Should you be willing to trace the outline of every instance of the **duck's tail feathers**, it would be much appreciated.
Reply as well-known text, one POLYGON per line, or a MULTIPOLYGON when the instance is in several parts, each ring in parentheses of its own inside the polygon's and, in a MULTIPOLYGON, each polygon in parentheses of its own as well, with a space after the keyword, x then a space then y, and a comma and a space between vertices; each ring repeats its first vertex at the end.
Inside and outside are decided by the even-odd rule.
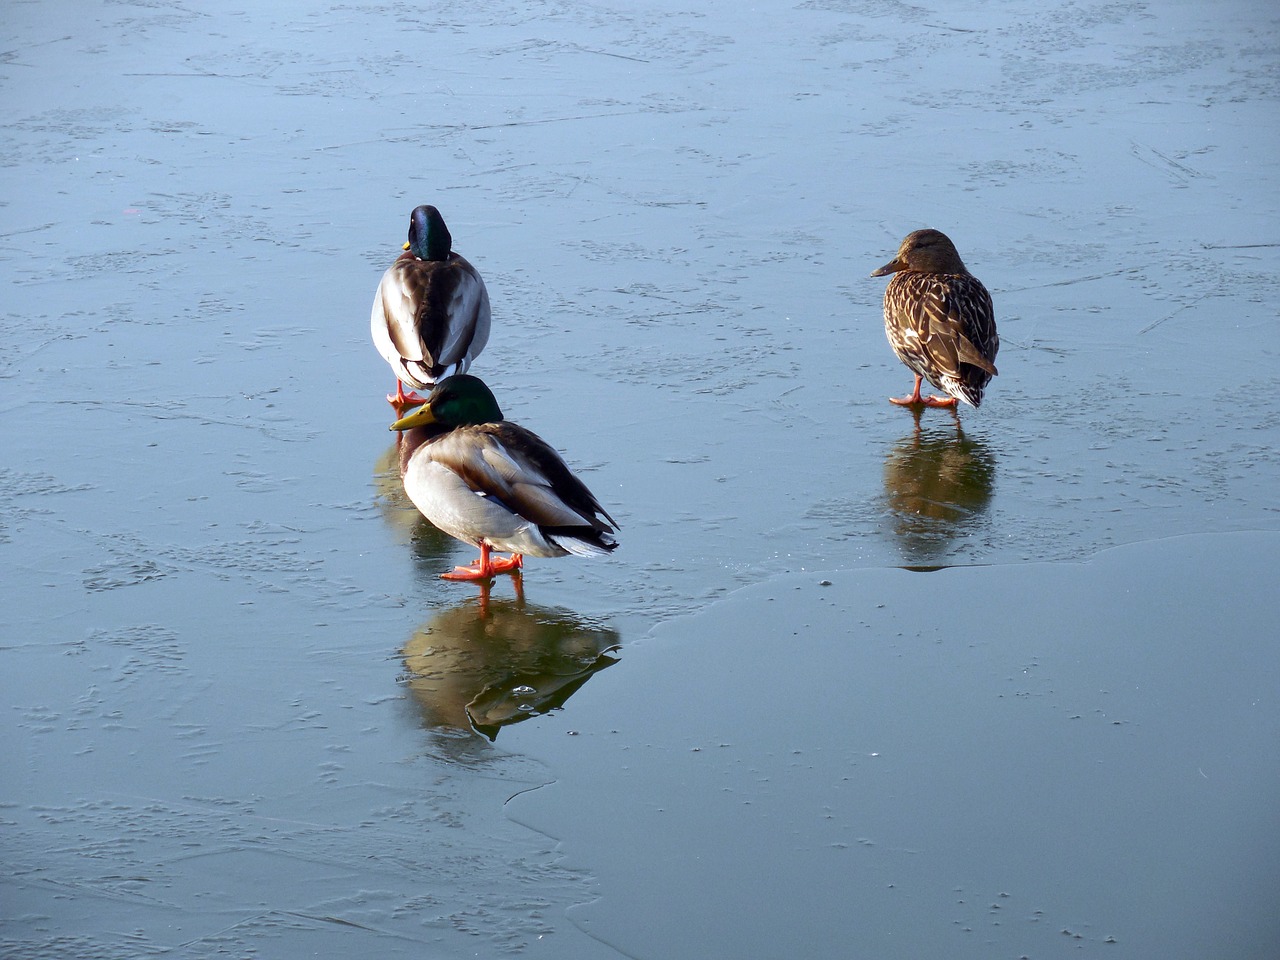
POLYGON ((615 550, 619 543, 608 533, 588 527, 540 527, 541 531, 546 538, 572 555, 581 556, 603 556, 615 550))
POLYGON ((991 378, 987 377, 980 377, 981 383, 976 383, 952 376, 947 375, 940 378, 940 386, 947 393, 968 405, 976 408, 980 406, 984 395, 985 382, 991 378))

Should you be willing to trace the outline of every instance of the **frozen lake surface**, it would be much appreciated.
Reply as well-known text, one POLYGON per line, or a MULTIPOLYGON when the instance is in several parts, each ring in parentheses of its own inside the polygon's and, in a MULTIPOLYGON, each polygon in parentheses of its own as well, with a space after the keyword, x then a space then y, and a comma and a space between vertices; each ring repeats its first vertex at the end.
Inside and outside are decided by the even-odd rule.
POLYGON ((396 5, 269 3, 236 10, 137 0, 50 14, 49 4, 12 3, 3 17, 0 368, 0 682, 6 714, 0 746, 0 957, 635 957, 1272 957, 1279 951, 1280 654, 1275 570, 1280 560, 1280 14, 1259 3, 913 5, 889 2, 396 5), (622 547, 607 561, 528 561, 521 600, 505 577, 487 595, 436 575, 472 552, 429 527, 403 498, 385 394, 394 381, 368 340, 368 305, 418 203, 435 203, 490 289, 494 335, 473 371, 493 386, 506 414, 556 445, 620 522, 622 547), (911 384, 883 338, 877 268, 919 226, 944 229, 994 297, 1003 348, 982 410, 912 415, 885 402, 911 384))

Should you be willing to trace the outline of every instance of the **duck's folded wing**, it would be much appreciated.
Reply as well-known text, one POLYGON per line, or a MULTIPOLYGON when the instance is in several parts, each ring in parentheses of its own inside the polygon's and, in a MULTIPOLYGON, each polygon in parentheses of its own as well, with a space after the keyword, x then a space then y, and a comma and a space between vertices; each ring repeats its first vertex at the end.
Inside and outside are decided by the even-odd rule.
POLYGON ((491 320, 490 304, 486 288, 477 271, 464 258, 454 255, 449 262, 438 265, 420 303, 417 328, 431 357, 437 366, 444 367, 460 364, 477 356, 488 342, 491 320))
POLYGON ((992 300, 984 285, 972 276, 949 277, 944 289, 943 302, 947 315, 947 321, 954 332, 958 360, 979 368, 993 376, 998 374, 993 362, 999 347, 999 339, 996 330, 992 300))
POLYGON ((941 374, 959 376, 959 364, 963 362, 995 375, 996 369, 986 353, 993 357, 992 343, 998 349, 990 298, 983 286, 974 278, 951 276, 941 279, 926 275, 911 275, 906 278, 916 289, 901 302, 904 339, 914 339, 941 374))
POLYGON ((536 525, 555 528, 589 527, 601 531, 616 529, 616 524, 581 481, 576 478, 552 448, 530 431, 510 423, 504 422, 457 429, 430 445, 432 459, 450 468, 477 494, 497 499, 509 509, 536 525))
POLYGON ((963 335, 958 335, 957 340, 957 356, 959 361, 975 366, 992 376, 996 376, 998 372, 994 364, 983 355, 979 348, 963 335))
POLYGON ((428 359, 427 347, 419 333, 418 324, 420 309, 419 297, 425 290, 424 278, 413 267, 422 261, 406 261, 402 259, 393 264, 385 273, 379 287, 378 296, 388 336, 399 357, 408 362, 421 363, 428 359))

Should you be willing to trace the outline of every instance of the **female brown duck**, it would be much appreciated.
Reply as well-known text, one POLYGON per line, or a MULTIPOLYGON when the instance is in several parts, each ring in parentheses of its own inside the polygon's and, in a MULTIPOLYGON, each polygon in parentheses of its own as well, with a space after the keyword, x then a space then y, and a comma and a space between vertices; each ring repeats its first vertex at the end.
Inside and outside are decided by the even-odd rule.
POLYGON ((959 399, 977 408, 981 403, 985 387, 998 372, 993 362, 1000 347, 991 298, 983 284, 967 270, 950 238, 935 229, 923 229, 910 233, 902 242, 894 259, 870 275, 874 277, 895 274, 884 292, 884 316, 886 335, 898 358, 915 373, 915 388, 908 397, 890 398, 893 403, 911 406, 954 407, 959 399), (948 397, 922 397, 920 390, 923 378, 946 393, 948 397))

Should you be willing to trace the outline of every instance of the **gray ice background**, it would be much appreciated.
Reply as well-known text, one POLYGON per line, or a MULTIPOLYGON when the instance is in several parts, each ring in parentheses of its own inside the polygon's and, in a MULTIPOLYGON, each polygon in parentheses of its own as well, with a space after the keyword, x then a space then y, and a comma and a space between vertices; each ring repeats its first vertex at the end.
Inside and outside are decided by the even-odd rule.
POLYGON ((1268 958, 1280 954, 1280 600, 1280 328, 1280 12, 1264 2, 735 3, 224 3, 8 2, 0 19, 0 270, 0 706, 0 958, 746 958, 1268 958), (417 203, 435 203, 491 290, 495 332, 474 371, 494 386, 506 413, 556 445, 622 524, 622 548, 607 561, 529 561, 522 604, 504 577, 488 599, 435 575, 472 553, 419 521, 398 487, 385 393, 394 383, 368 340, 368 303, 417 203), (912 417, 884 401, 911 385, 881 332, 879 267, 911 228, 942 228, 994 295, 1003 347, 984 408, 912 417), (467 716, 541 712, 524 690, 545 683, 564 705, 484 737, 467 716))

